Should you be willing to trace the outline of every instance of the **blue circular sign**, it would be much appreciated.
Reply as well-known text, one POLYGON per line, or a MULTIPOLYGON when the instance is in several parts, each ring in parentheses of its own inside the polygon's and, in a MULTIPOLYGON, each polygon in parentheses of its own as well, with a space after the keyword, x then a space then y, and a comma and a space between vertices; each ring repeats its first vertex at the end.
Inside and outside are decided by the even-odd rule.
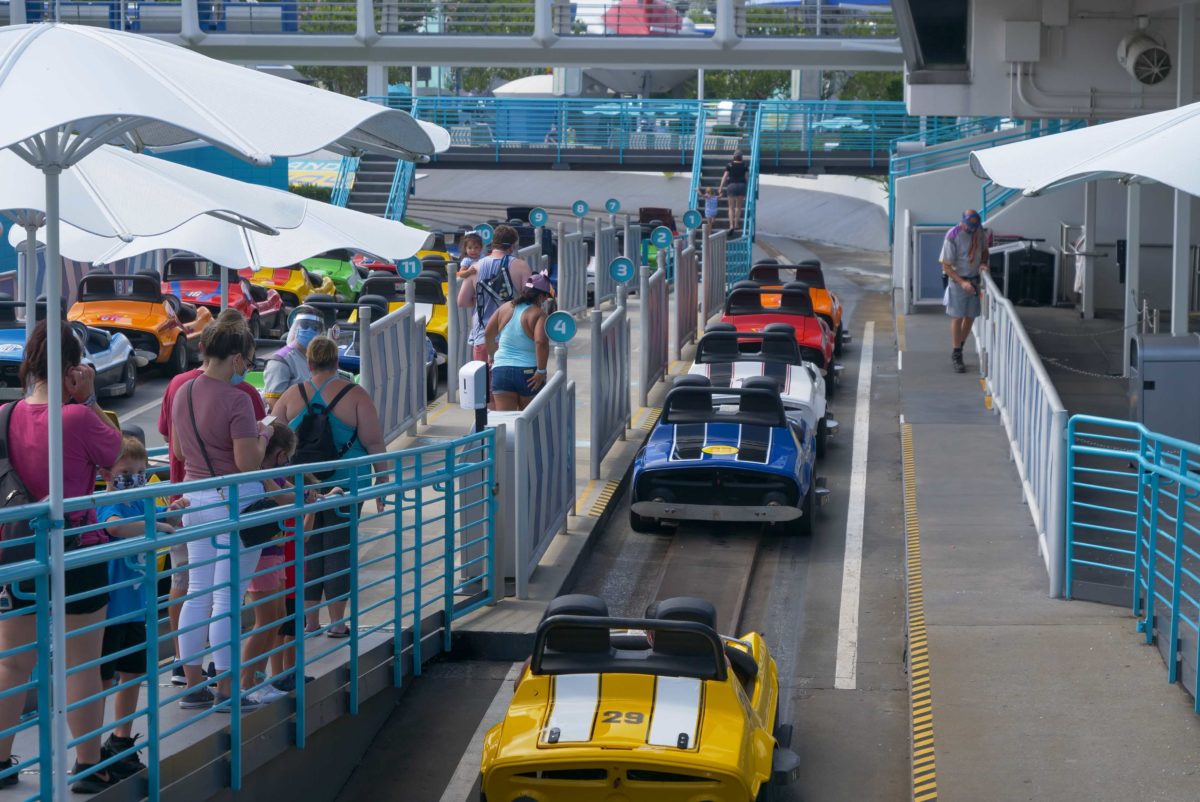
POLYGON ((397 274, 402 278, 406 280, 413 280, 422 272, 422 263, 420 259, 414 256, 403 259, 397 263, 397 274))
POLYGON ((581 218, 586 216, 589 211, 589 205, 584 200, 578 200, 573 203, 571 208, 574 215, 581 218))
POLYGON ((611 214, 617 214, 620 210, 620 202, 615 198, 610 198, 605 203, 605 210, 611 214))
POLYGON ((489 224, 484 223, 477 226, 474 228, 475 233, 479 234, 485 245, 491 244, 494 234, 494 228, 489 224))
POLYGON ((673 240, 674 236, 673 232, 668 228, 664 226, 659 226, 654 229, 650 236, 651 243, 659 248, 664 248, 669 246, 673 240))
POLYGON ((564 344, 569 342, 575 335, 577 331, 577 324, 573 316, 563 311, 557 311, 549 316, 546 323, 546 331, 548 338, 557 343, 564 344))
POLYGON ((536 227, 544 226, 548 220, 548 213, 543 207, 534 207, 529 214, 529 223, 536 227))
POLYGON ((610 274, 613 280, 618 283, 627 283, 633 280, 636 273, 636 269, 632 260, 626 257, 616 257, 610 264, 610 274))
POLYGON ((686 227, 690 229, 694 229, 699 228, 702 224, 702 217, 699 211, 691 209, 685 212, 682 219, 686 227))

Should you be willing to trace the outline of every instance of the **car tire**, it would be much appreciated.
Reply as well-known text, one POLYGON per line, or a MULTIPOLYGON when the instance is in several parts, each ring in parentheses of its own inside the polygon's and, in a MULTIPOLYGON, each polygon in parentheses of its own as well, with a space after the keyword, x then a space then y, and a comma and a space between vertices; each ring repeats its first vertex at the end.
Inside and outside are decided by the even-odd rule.
POLYGON ((835 396, 837 380, 837 375, 833 368, 833 363, 831 359, 828 366, 830 366, 825 377, 825 396, 827 401, 832 400, 835 396))
POLYGON ((642 534, 662 534, 665 530, 662 524, 656 519, 642 516, 630 510, 629 517, 630 528, 635 532, 642 534))
POLYGON ((262 325, 260 316, 257 312, 253 312, 249 321, 249 327, 252 337, 257 340, 262 336, 262 325))
POLYGON ((843 340, 843 335, 844 331, 839 321, 835 336, 834 353, 838 356, 842 355, 844 345, 843 340))
POLYGON ((825 418, 822 418, 818 421, 815 448, 817 458, 824 458, 827 450, 828 434, 828 430, 825 418))
POLYGON ((187 348, 187 340, 186 335, 180 335, 176 340, 172 348, 171 355, 169 359, 167 372, 171 375, 180 375, 188 370, 190 363, 187 348))
POLYGON ((816 505, 815 500, 815 482, 810 480, 810 486, 800 505, 801 517, 781 524, 784 532, 787 536, 810 537, 813 532, 814 517, 816 505))
POLYGON ((438 391, 438 372, 435 364, 433 369, 426 368, 426 398, 427 402, 431 402, 437 397, 438 391))
POLYGON ((137 365, 135 359, 131 357, 126 363, 122 375, 122 380, 123 388, 121 394, 124 397, 132 397, 136 389, 137 381, 137 365))

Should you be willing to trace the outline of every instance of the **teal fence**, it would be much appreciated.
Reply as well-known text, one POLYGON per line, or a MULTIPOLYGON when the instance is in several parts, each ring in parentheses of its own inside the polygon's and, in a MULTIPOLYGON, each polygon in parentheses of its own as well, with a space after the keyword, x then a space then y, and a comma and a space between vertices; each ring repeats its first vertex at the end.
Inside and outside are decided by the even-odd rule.
POLYGON ((290 681, 294 695, 272 701, 294 715, 292 744, 303 749, 310 730, 304 676, 344 664, 349 713, 358 712, 362 679, 376 666, 359 663, 365 649, 389 646, 392 684, 398 685, 405 671, 421 673, 423 639, 440 634, 442 648, 449 650, 452 621, 494 599, 493 528, 494 439, 492 430, 432 446, 296 468, 289 467, 175 485, 156 483, 142 488, 66 500, 67 542, 91 541, 102 528, 128 524, 138 530, 126 538, 67 550, 67 604, 100 607, 112 592, 132 594, 126 611, 51 621, 47 504, 0 510, 0 522, 27 521, 36 534, 23 540, 6 540, 0 582, 12 596, 0 599, 0 629, 10 647, 0 652, 5 678, 26 677, 0 689, 12 719, 0 721, 0 741, 15 738, 13 764, 0 773, 0 779, 14 777, 32 798, 53 799, 66 782, 67 750, 54 751, 53 744, 88 748, 123 722, 147 736, 73 778, 73 782, 140 752, 148 769, 127 781, 139 784, 135 795, 158 801, 165 787, 180 778, 163 769, 164 747, 175 735, 191 731, 197 741, 214 732, 209 717, 229 712, 228 787, 237 791, 248 769, 243 755, 250 694, 290 681), (178 710, 189 689, 169 685, 171 670, 181 665, 206 664, 221 647, 229 648, 228 665, 221 665, 214 681, 229 683, 229 696, 210 706, 178 710), (295 569, 300 597, 324 580, 339 579, 341 588, 284 615, 277 610, 292 590, 285 586, 241 598, 245 582, 295 569), (152 673, 139 697, 119 717, 111 711, 121 690, 140 687, 145 677, 117 674, 117 685, 100 690, 100 664, 141 652, 152 673), (210 596, 198 590, 172 600, 166 593, 171 577, 182 570, 165 559, 172 546, 188 546, 191 572, 213 572, 210 596), (230 533, 265 523, 282 533, 268 545, 285 552, 281 564, 262 567, 258 550, 244 548, 239 537, 230 549, 230 533), (105 659, 99 655, 99 631, 110 625, 148 623, 146 643, 129 642, 105 659), (174 630, 169 623, 168 608, 196 600, 207 614, 174 630), (248 499, 274 480, 286 485, 272 497, 278 506, 254 512, 245 509, 248 499), (111 504, 145 505, 142 513, 125 509, 119 521, 91 523, 98 507, 111 504), (207 629, 209 645, 173 658, 175 637, 193 635, 207 629), (182 515, 155 504, 156 495, 181 494, 191 502, 182 515), (50 651, 52 628, 66 625, 67 659, 50 651), (71 682, 66 700, 51 699, 52 678, 64 671, 71 682), (281 643, 268 636, 289 620, 300 637, 281 643), (32 712, 18 720, 14 697, 35 696, 32 712), (328 623, 305 630, 305 615, 323 611, 328 623), (212 612, 205 600, 224 594, 229 610, 212 612), (255 653, 244 652, 245 644, 268 632, 255 653), (266 669, 273 656, 289 666, 272 674, 266 669), (243 613, 255 614, 255 627, 243 632, 243 613), (339 472, 320 483, 305 473, 339 472), (82 713, 94 716, 95 728, 80 726, 82 713), (99 580, 88 583, 81 578, 98 571, 99 580))
POLYGON ((343 156, 340 163, 333 190, 332 190, 330 203, 335 206, 346 208, 351 188, 360 162, 359 158, 350 156, 343 156))
MULTIPOLYGON (((1200 446, 1158 434, 1134 422, 1079 415, 1071 417, 1068 428, 1066 596, 1123 600, 1128 604, 1146 644, 1156 643, 1166 663, 1169 682, 1181 682, 1196 698, 1200 678, 1200 446)), ((1199 698, 1193 706, 1200 713, 1199 698)))

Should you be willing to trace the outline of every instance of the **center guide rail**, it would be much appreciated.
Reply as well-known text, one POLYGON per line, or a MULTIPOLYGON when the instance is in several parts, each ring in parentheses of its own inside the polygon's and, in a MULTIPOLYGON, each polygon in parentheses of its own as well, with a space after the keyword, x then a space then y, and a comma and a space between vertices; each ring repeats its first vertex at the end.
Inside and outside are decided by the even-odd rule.
MULTIPOLYGON (((445 443, 330 462, 280 468, 176 484, 162 483, 65 500, 69 605, 132 589, 139 601, 122 613, 97 615, 68 632, 68 677, 95 671, 105 662, 145 652, 145 664, 162 676, 151 675, 132 712, 103 720, 106 699, 145 680, 120 673, 117 685, 88 696, 69 695, 66 705, 50 706, 51 671, 62 671, 62 656, 50 654, 50 574, 48 505, 36 504, 0 511, 0 522, 27 521, 35 534, 5 541, 0 581, 13 594, 0 605, 0 626, 14 645, 0 653, 0 658, 20 663, 30 681, 0 690, 0 698, 36 694, 36 711, 0 732, 16 738, 13 753, 23 756, 0 773, 0 778, 37 771, 40 798, 51 799, 59 783, 73 782, 145 751, 148 799, 157 800, 181 770, 164 761, 167 737, 192 727, 215 712, 230 712, 229 783, 237 791, 243 778, 243 732, 258 712, 243 709, 247 694, 283 684, 294 687, 293 744, 303 749, 308 733, 306 683, 296 678, 327 672, 345 663, 349 713, 354 714, 364 696, 363 681, 379 660, 359 663, 365 651, 386 647, 394 686, 399 686, 411 651, 411 674, 421 673, 422 643, 440 630, 442 650, 449 650, 452 621, 494 600, 493 532, 494 432, 489 430, 445 443), (53 776, 49 746, 53 727, 67 727, 66 710, 94 709, 97 728, 82 733, 73 718, 70 747, 107 736, 117 724, 130 722, 147 737, 67 779, 53 776), (168 682, 172 670, 183 665, 208 665, 214 651, 231 644, 229 666, 220 666, 213 681, 229 680, 231 693, 211 706, 182 710, 174 704, 196 688, 173 688, 168 682), (84 637, 114 625, 146 622, 147 638, 106 656, 75 654, 84 637), (169 608, 197 598, 208 600, 214 591, 228 592, 230 609, 175 629, 168 621, 169 608), (184 570, 196 571, 227 561, 229 578, 174 600, 167 595, 171 577, 184 570), (227 639, 162 663, 160 654, 175 654, 175 637, 223 620, 227 639), (307 602, 273 620, 269 610, 318 583, 339 579, 344 590, 326 589, 324 602, 307 602), (277 577, 286 569, 296 572, 295 587, 285 581, 243 603, 241 591, 249 580, 277 577), (144 514, 90 524, 99 505, 144 505, 144 514), (88 546, 106 526, 140 524, 147 533, 88 546), (171 546, 205 543, 185 568, 170 565, 171 546), (78 576, 102 566, 109 582, 81 591, 78 576), (264 482, 292 485, 265 493, 278 506, 251 511, 246 506, 264 496, 264 482), (255 555, 265 546, 283 551, 283 562, 262 567, 255 555), (330 622, 306 632, 305 617, 324 609, 330 622), (243 538, 265 526, 275 537, 248 547, 243 538), (167 509, 168 496, 182 495, 192 503, 181 511, 167 509), (287 669, 269 677, 269 657, 282 654, 287 669), (287 623, 301 634, 294 639, 272 637, 287 623), (255 626, 243 633, 242 612, 255 611, 255 626), (335 616, 333 606, 343 605, 346 613, 335 616)), ((263 706, 285 703, 281 692, 263 706)), ((210 733, 209 725, 197 731, 196 740, 210 733)))

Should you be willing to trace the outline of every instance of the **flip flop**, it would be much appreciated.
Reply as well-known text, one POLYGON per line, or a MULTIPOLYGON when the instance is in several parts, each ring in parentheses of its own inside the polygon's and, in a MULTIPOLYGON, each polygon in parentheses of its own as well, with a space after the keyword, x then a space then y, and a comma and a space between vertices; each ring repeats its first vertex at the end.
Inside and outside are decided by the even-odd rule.
POLYGON ((344 628, 331 628, 326 632, 326 636, 330 638, 349 638, 350 632, 348 628, 342 627, 344 628))

